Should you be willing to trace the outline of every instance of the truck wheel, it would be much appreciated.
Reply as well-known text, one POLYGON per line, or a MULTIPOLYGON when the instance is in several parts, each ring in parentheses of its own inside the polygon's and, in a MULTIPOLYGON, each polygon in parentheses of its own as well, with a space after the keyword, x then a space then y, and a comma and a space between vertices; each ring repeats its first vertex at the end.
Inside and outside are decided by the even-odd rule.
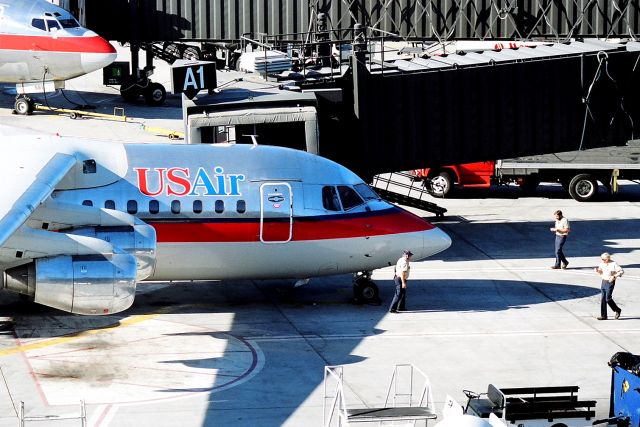
POLYGON ((452 181, 451 177, 449 173, 444 170, 437 175, 427 180, 426 185, 428 193, 435 197, 444 197, 451 191, 452 185, 452 181))
POLYGON ((584 201, 588 201, 594 198, 598 191, 598 185, 596 180, 591 174, 579 174, 572 178, 569 184, 569 193, 573 199, 583 202, 584 201))
POLYGON ((519 185, 522 191, 528 194, 533 193, 536 189, 540 183, 540 181, 537 177, 531 176, 526 176, 528 177, 524 177, 519 181, 519 185))
POLYGON ((200 59, 201 55, 200 51, 197 47, 193 46, 187 45, 182 52, 182 59, 196 61, 200 59))

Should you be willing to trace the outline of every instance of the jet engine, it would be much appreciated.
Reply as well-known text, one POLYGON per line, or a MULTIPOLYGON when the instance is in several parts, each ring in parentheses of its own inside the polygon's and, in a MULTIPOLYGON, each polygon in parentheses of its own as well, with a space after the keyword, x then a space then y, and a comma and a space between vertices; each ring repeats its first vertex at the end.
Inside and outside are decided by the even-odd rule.
POLYGON ((137 260, 133 255, 126 253, 115 253, 106 256, 96 255, 68 256, 59 256, 37 259, 31 263, 6 270, 2 275, 2 286, 7 290, 30 296, 37 303, 73 313, 87 315, 103 315, 115 313, 125 310, 131 306, 135 297, 137 269, 137 260))
POLYGON ((67 234, 79 235, 96 238, 105 241, 127 253, 133 255, 137 261, 137 273, 136 280, 141 281, 152 275, 155 269, 156 239, 155 229, 151 226, 138 220, 139 222, 132 226, 110 226, 84 227, 66 231, 67 234))

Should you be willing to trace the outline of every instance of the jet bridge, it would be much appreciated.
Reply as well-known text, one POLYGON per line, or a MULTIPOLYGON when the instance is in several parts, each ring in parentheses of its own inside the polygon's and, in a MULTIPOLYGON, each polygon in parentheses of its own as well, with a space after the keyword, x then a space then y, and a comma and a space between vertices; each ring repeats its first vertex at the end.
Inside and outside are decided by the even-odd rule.
POLYGON ((427 166, 443 165, 624 144, 637 136, 640 119, 640 68, 636 66, 640 57, 640 42, 619 44, 592 40, 542 46, 429 56, 419 53, 384 52, 384 45, 375 53, 369 44, 355 45, 351 71, 342 82, 344 109, 338 123, 321 121, 323 143, 319 153, 345 165, 363 176, 427 166))

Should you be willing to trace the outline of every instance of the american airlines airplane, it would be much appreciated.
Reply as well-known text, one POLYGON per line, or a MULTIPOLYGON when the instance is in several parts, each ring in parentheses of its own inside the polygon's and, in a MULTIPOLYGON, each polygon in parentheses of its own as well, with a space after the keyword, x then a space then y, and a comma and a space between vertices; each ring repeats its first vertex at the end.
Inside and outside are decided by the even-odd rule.
POLYGON ((113 62, 117 55, 113 46, 95 33, 80 26, 75 18, 67 11, 44 0, 0 0, 0 83, 15 83, 18 95, 15 104, 15 111, 20 114, 30 114, 34 108, 34 102, 27 94, 62 89, 65 81, 102 68, 113 62))
POLYGON ((116 313, 131 307, 139 280, 236 279, 298 279, 346 273, 360 273, 353 288, 361 298, 377 298, 377 287, 370 279, 371 270, 395 264, 403 249, 410 249, 419 260, 450 247, 450 238, 430 223, 379 198, 369 186, 349 170, 329 160, 309 153, 280 147, 245 144, 186 145, 154 144, 123 144, 1 130, 5 136, 0 147, 0 177, 6 184, 0 192, 0 283, 4 289, 23 294, 41 304, 74 313, 92 315, 116 313))

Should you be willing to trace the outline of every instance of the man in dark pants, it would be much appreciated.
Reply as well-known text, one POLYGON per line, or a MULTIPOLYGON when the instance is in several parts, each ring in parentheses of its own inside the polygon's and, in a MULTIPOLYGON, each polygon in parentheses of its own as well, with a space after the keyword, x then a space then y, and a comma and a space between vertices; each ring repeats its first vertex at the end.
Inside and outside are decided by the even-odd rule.
POLYGON ((597 320, 607 320, 607 304, 615 312, 615 319, 619 319, 621 313, 621 309, 617 305, 612 298, 612 294, 615 286, 616 279, 624 273, 622 268, 614 261, 611 258, 609 253, 606 252, 601 255, 601 264, 595 268, 595 272, 601 276, 601 313, 597 320))
POLYGON ((568 219, 564 217, 561 210, 554 211, 555 220, 556 219, 554 227, 549 230, 555 233, 555 264, 550 268, 555 269, 566 269, 569 263, 563 252, 563 248, 570 230, 568 219))
POLYGON ((394 273, 394 280, 396 287, 394 297, 390 306, 389 311, 391 313, 396 313, 399 311, 406 311, 406 295, 407 281, 409 277, 410 265, 410 260, 413 254, 410 250, 405 250, 402 257, 397 262, 394 273))

